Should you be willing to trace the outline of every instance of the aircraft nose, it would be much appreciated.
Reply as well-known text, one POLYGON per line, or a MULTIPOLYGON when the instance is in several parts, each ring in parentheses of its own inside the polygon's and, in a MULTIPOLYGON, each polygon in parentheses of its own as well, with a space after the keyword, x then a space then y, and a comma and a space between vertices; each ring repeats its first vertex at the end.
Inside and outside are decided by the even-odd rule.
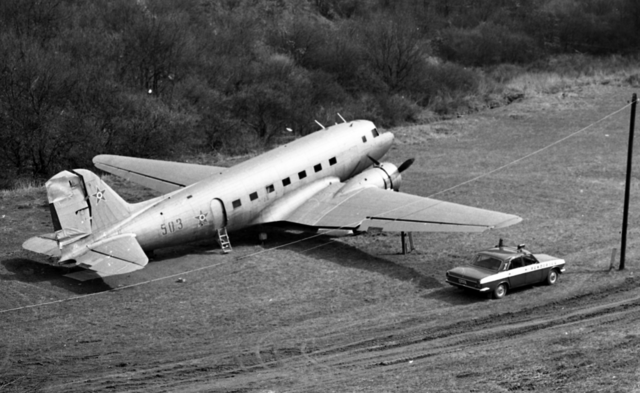
POLYGON ((385 148, 390 148, 390 147, 393 142, 394 138, 394 134, 390 132, 387 132, 380 135, 383 137, 382 142, 385 148))

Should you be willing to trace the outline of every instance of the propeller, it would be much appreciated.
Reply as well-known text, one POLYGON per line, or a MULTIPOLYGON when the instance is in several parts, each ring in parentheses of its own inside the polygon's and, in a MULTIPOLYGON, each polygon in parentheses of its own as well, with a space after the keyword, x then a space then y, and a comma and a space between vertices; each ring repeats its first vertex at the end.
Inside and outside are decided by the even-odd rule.
POLYGON ((366 156, 372 161, 375 166, 380 166, 380 162, 378 161, 374 158, 369 155, 366 156))
MULTIPOLYGON (((415 162, 415 158, 410 158, 401 164, 398 168, 398 172, 401 173, 405 171, 407 169, 415 162)), ((381 164, 379 161, 369 155, 366 156, 372 161, 375 166, 380 166, 381 164)))
POLYGON ((398 168, 398 172, 402 173, 404 171, 410 167, 414 162, 415 160, 415 158, 410 158, 401 164, 398 168))

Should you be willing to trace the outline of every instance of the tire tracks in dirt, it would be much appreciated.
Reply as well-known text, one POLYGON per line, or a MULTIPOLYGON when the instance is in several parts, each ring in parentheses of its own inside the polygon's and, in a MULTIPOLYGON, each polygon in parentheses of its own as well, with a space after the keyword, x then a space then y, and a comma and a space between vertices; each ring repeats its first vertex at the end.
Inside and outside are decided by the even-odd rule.
POLYGON ((611 324, 637 314, 640 307, 640 295, 637 282, 629 279, 623 286, 575 296, 552 303, 466 320, 462 320, 433 326, 433 316, 411 316, 401 321, 370 326, 365 330, 354 333, 356 329, 334 329, 332 333, 315 337, 303 337, 302 333, 268 333, 249 348, 228 347, 211 353, 202 348, 187 347, 170 359, 160 359, 135 370, 120 369, 94 378, 84 379, 81 386, 75 381, 54 387, 53 391, 79 388, 114 389, 119 391, 162 389, 188 391, 190 387, 196 390, 243 390, 271 386, 288 386, 285 391, 305 391, 314 387, 319 380, 325 387, 354 379, 365 378, 419 361, 470 349, 494 346, 498 343, 530 336, 551 329, 558 329, 575 324, 586 323, 611 324), (172 361, 178 357, 184 360, 172 361))
MULTIPOLYGON (((261 375, 257 378, 264 383, 270 379, 274 381, 282 376, 280 371, 284 367, 299 368, 304 359, 308 359, 316 366, 332 371, 332 377, 322 379, 323 383, 340 382, 350 379, 378 373, 382 369, 387 369, 428 358, 448 354, 455 351, 467 350, 471 347, 492 346, 498 341, 504 341, 515 337, 519 338, 549 329, 565 327, 574 324, 587 322, 603 324, 610 324, 636 314, 640 305, 640 293, 628 299, 600 302, 611 296, 611 290, 571 297, 565 301, 547 305, 470 320, 425 329, 423 324, 429 320, 422 318, 417 318, 407 321, 404 329, 390 333, 384 330, 371 337, 315 350, 302 356, 294 356, 262 363, 261 375), (270 377, 263 372, 270 368, 274 374, 270 377)), ((615 291, 624 294, 636 288, 636 284, 631 283, 615 291)), ((304 391, 314 385, 302 383, 303 387, 296 385, 292 391, 304 391)), ((229 378, 231 374, 224 373, 209 377, 220 378, 229 378)), ((240 378, 233 382, 248 382, 255 378, 240 378)), ((224 384, 226 388, 238 388, 238 383, 224 384)), ((317 341, 336 342, 328 337, 321 337, 317 341)), ((236 377, 240 370, 229 370, 236 377)), ((244 372, 252 372, 249 368, 244 372)))

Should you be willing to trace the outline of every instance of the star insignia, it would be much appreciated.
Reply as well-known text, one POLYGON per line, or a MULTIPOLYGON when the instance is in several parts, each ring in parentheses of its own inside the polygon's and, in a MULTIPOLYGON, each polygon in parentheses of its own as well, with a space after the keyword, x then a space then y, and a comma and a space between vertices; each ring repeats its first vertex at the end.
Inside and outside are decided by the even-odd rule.
POLYGON ((105 195, 105 191, 107 190, 101 190, 97 189, 97 192, 92 196, 96 197, 97 204, 99 204, 101 200, 106 201, 105 195))
POLYGON ((200 213, 198 216, 194 217, 199 220, 199 226, 204 226, 207 221, 207 217, 208 213, 203 213, 201 210, 200 213))

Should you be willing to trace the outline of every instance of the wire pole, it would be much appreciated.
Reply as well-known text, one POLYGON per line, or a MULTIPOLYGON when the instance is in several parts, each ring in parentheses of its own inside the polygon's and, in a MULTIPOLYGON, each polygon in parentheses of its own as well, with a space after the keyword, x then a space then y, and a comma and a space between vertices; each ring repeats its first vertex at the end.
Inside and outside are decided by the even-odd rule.
POLYGON ((625 193, 623 216, 622 236, 621 245, 621 250, 619 270, 625 270, 625 262, 626 244, 628 220, 629 200, 631 176, 632 163, 633 145, 635 122, 637 102, 637 95, 635 92, 632 97, 630 125, 628 149, 627 170, 626 176, 625 193))

